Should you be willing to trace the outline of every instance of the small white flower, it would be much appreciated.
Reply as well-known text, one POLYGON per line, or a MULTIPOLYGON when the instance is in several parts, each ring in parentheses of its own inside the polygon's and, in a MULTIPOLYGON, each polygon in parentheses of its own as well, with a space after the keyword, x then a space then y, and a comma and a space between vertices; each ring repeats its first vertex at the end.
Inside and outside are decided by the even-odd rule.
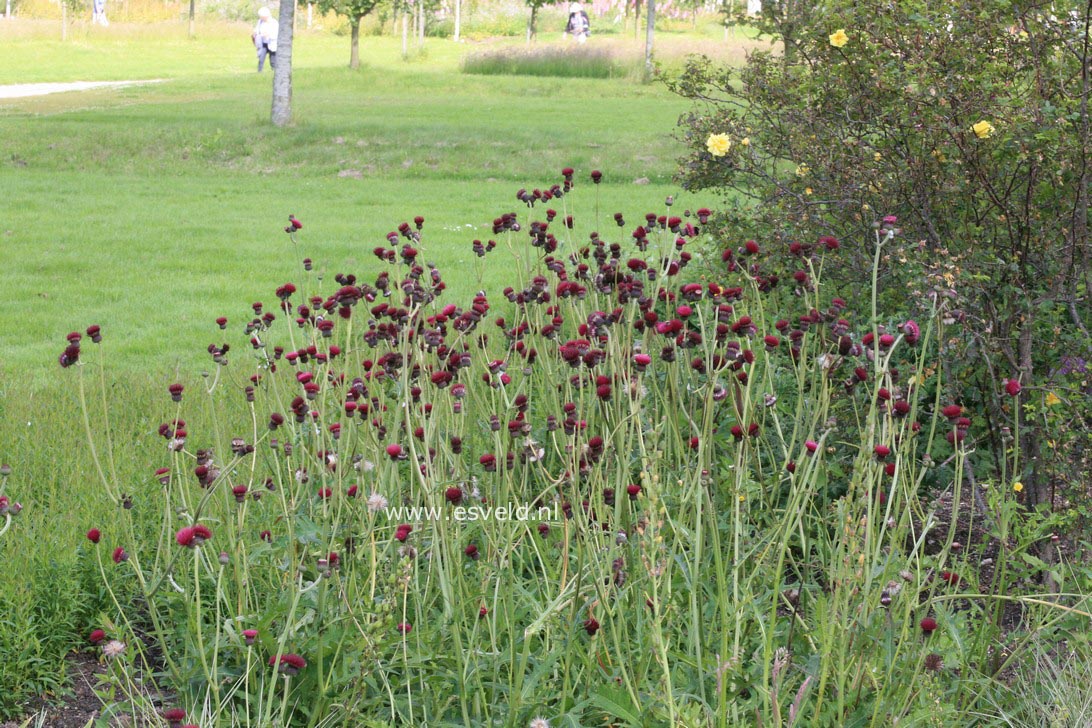
POLYGON ((369 511, 376 513, 387 508, 388 504, 388 500, 378 492, 374 492, 369 495, 366 503, 369 511))
POLYGON ((544 718, 540 717, 535 717, 529 722, 528 728, 550 728, 548 721, 544 718))
POLYGON ((125 643, 118 640, 110 640, 104 644, 102 649, 104 657, 112 659, 121 655, 124 651, 126 647, 125 643))

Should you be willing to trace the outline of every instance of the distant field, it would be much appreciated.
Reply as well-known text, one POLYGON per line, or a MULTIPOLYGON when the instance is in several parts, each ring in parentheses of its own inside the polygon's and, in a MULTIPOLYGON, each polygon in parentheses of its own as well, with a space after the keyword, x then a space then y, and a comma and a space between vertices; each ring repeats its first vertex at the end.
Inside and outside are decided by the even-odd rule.
MULTIPOLYGON (((450 278, 453 297, 464 297, 482 284, 473 273, 472 239, 489 237, 489 222, 502 212, 519 210, 516 189, 554 185, 563 166, 576 167, 580 185, 593 167, 606 173, 600 191, 603 216, 623 210, 631 217, 662 209, 665 196, 681 194, 671 180, 681 148, 671 131, 685 104, 659 85, 612 80, 466 76, 458 72, 459 60, 477 44, 428 39, 423 51, 403 61, 399 39, 364 37, 360 72, 347 70, 348 38, 302 31, 295 46, 294 127, 278 131, 268 124, 271 75, 256 75, 246 25, 201 27, 196 40, 187 39, 184 25, 112 27, 103 33, 75 27, 68 43, 47 39, 54 27, 44 22, 4 24, 0 34, 0 84, 76 80, 168 79, 160 84, 0 101, 0 182, 7 211, 3 224, 6 295, 0 305, 0 369, 33 369, 35 380, 51 367, 65 332, 98 321, 115 341, 118 368, 196 366, 214 334, 214 317, 235 314, 302 272, 297 259, 308 254, 327 272, 368 273, 370 250, 404 219, 426 216, 424 251, 450 278), (294 254, 281 230, 290 212, 305 221, 304 250, 294 254)), ((590 190, 578 201, 577 231, 581 239, 593 228, 590 190)), ((683 39, 665 34, 664 49, 679 48, 683 39)), ((624 41, 610 40, 612 47, 632 52, 624 41)))

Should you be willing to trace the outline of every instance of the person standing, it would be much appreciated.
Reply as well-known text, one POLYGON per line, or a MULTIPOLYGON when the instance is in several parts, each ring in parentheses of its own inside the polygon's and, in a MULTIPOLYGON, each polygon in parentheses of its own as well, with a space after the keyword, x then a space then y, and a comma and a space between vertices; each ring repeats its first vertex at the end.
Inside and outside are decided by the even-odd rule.
POLYGON ((588 15, 583 9, 580 3, 574 2, 569 7, 570 12, 566 32, 579 43, 585 43, 590 33, 590 21, 588 15))
POLYGON ((259 74, 263 69, 265 60, 268 55, 270 68, 274 68, 277 47, 278 27, 278 22, 272 18, 270 10, 266 7, 262 7, 258 12, 259 20, 251 36, 257 52, 259 74))
POLYGON ((100 25, 104 27, 108 26, 108 22, 105 11, 105 0, 93 0, 93 10, 92 23, 100 25))

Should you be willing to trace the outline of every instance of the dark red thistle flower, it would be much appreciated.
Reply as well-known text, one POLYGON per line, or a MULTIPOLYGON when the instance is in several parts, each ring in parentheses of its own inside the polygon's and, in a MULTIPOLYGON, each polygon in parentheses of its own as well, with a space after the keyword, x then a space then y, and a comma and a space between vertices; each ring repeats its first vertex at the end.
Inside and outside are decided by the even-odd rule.
POLYGON ((760 253, 760 248, 757 243, 753 240, 748 240, 744 246, 744 250, 747 254, 754 255, 760 253))
POLYGON ((919 625, 926 637, 932 634, 937 629, 938 625, 937 621, 931 617, 927 617, 922 619, 919 625))
POLYGON ((268 543, 272 542, 272 533, 268 530, 262 530, 259 535, 260 540, 264 541, 268 543))
POLYGON ((396 628, 398 632, 404 635, 408 635, 412 629, 412 624, 405 622, 397 624, 396 628))
POLYGON ((161 715, 163 719, 167 721, 169 725, 169 728, 181 728, 182 722, 186 716, 185 710, 178 708, 170 708, 162 711, 161 715))
POLYGON ((592 170, 590 174, 591 179, 594 184, 599 184, 602 179, 602 172, 599 170, 592 170))
POLYGON ((89 638, 89 642, 93 645, 97 645, 106 639, 106 634, 104 630, 100 629, 95 629, 90 633, 89 638))
POLYGON ((93 544, 98 544, 101 538, 101 534, 100 530, 96 528, 92 528, 87 532, 86 536, 93 544))
POLYGON ((225 329, 229 320, 225 317, 221 316, 216 319, 216 323, 220 329, 225 329))
POLYGON ((814 454, 818 449, 818 443, 812 440, 805 441, 805 448, 809 454, 814 454))
POLYGON ((414 216, 414 223, 417 230, 421 230, 423 226, 425 220, 423 216, 414 216))
POLYGON ((305 669, 307 662, 297 654, 289 653, 288 654, 276 655, 270 657, 268 665, 273 666, 277 666, 282 675, 292 676, 298 674, 300 670, 305 669))
POLYGON ((893 462, 889 462, 885 464, 884 469, 885 474, 890 477, 895 475, 896 468, 896 464, 893 462))
POLYGON ((298 230, 303 227, 302 223, 293 215, 289 215, 289 221, 291 226, 294 230, 298 230))
POLYGON ((87 336, 91 339, 93 343, 100 343, 102 339, 100 326, 96 325, 90 325, 86 331, 87 336))
POLYGON ((206 526, 199 524, 194 524, 194 525, 182 528, 176 533, 176 540, 182 547, 195 547, 212 538, 211 532, 206 526))
POLYGON ((173 401, 177 402, 181 402, 184 387, 181 383, 175 383, 168 386, 168 391, 173 401))
POLYGON ((791 473, 789 474, 795 473, 796 467, 796 463, 793 461, 789 461, 785 467, 787 472, 791 473))
POLYGON ((120 547, 116 547, 112 554, 112 558, 115 563, 118 564, 128 560, 128 555, 124 548, 120 547))
POLYGON ((879 341, 881 348, 886 349, 890 348, 895 342, 895 336, 888 334, 883 334, 879 337, 879 341))
POLYGON ((59 363, 62 368, 66 368, 74 364, 78 361, 80 353, 80 348, 78 344, 69 344, 62 353, 59 358, 59 363))
POLYGON ((958 574, 950 571, 941 571, 939 574, 939 578, 947 583, 951 586, 959 586, 961 579, 958 574))
POLYGON ((450 503, 456 505, 462 501, 463 495, 462 490, 458 487, 453 486, 446 489, 445 494, 445 499, 450 503))
POLYGON ((1022 390, 1022 387, 1020 383, 1017 379, 1008 379, 1005 383, 1004 387, 1007 394, 1012 397, 1018 396, 1022 390))
POLYGON ((464 553, 469 559, 476 560, 479 556, 479 552, 478 547, 474 544, 469 544, 464 548, 464 553))
POLYGON ((258 630, 252 629, 247 629, 242 632, 244 639, 246 645, 250 646, 254 644, 259 634, 258 630))
POLYGON ((599 622, 593 617, 590 617, 583 621, 583 627, 589 636, 594 636, 600 628, 599 622))
POLYGON ((627 486, 626 491, 631 500, 636 500, 642 490, 640 485, 635 484, 631 484, 627 486))
POLYGON ((412 526, 408 524, 400 524, 396 530, 395 535, 395 539, 401 542, 405 542, 412 531, 412 526))
POLYGON ((929 653, 924 659, 923 667, 927 670, 934 672, 940 672, 943 668, 943 657, 936 653, 929 653))
POLYGON ((954 405, 949 405, 942 408, 941 413, 950 420, 954 420, 960 418, 963 411, 961 406, 952 404, 954 405))
POLYGON ((386 452, 391 459, 394 460, 404 459, 404 451, 401 445, 397 444, 391 444, 386 447, 386 452))
POLYGON ((882 461, 887 458, 891 451, 889 447, 883 444, 875 445, 874 454, 877 459, 882 461))

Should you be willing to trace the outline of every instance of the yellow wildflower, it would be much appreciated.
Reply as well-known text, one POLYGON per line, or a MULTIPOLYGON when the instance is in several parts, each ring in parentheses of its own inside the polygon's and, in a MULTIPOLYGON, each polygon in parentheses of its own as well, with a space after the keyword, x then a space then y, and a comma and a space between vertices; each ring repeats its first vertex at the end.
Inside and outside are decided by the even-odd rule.
POLYGON ((832 46, 836 48, 841 48, 848 44, 849 38, 844 29, 839 29, 829 36, 829 41, 832 46))
POLYGON ((1022 482, 1018 481, 1013 484, 1013 488, 1014 492, 1020 493, 1023 489, 1024 486, 1023 486, 1022 482))
POLYGON ((981 120, 972 126, 972 130, 976 136, 981 139, 985 139, 991 137, 996 131, 994 126, 989 121, 981 120))
POLYGON ((745 137, 740 140, 741 147, 742 146, 746 147, 750 145, 749 137, 745 137))
POLYGON ((795 173, 798 177, 803 177, 807 175, 810 171, 810 169, 806 163, 802 163, 797 166, 795 173))
POLYGON ((707 142, 707 148, 710 154, 717 157, 721 157, 726 155, 730 149, 732 143, 727 134, 713 134, 708 137, 707 142))
POLYGON ((1049 407, 1054 406, 1061 403, 1061 399, 1053 392, 1048 392, 1045 399, 1045 404, 1049 407))

